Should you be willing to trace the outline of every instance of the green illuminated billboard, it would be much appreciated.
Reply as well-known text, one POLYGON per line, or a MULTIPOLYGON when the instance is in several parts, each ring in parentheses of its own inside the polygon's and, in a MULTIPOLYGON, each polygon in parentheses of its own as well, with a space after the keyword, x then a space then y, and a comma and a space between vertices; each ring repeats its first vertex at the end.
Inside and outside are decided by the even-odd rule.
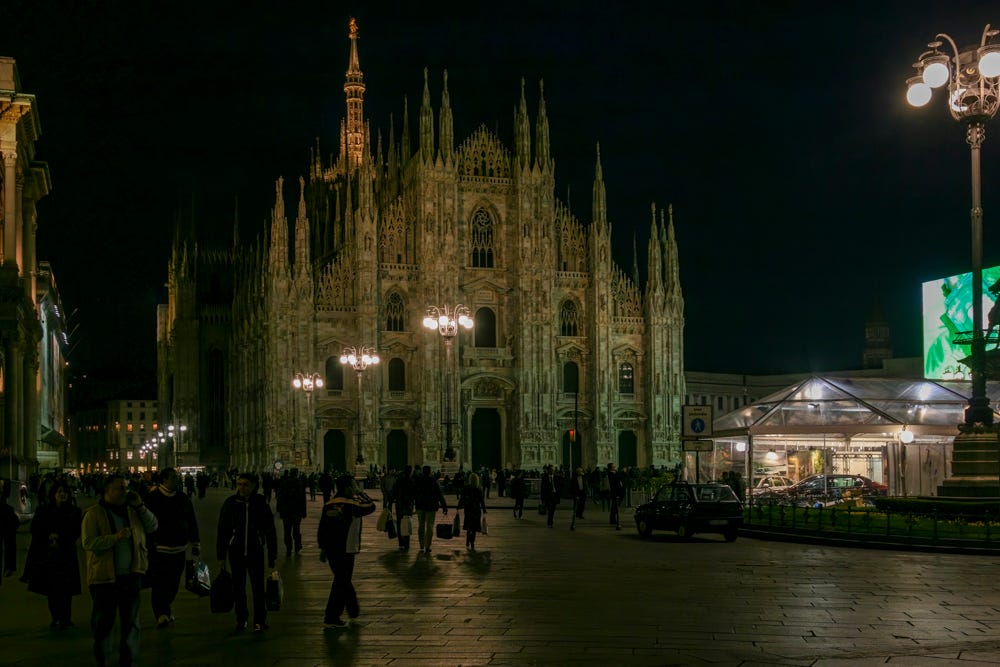
MULTIPOLYGON (((922 283, 923 325, 924 375, 926 379, 960 379, 969 377, 969 368, 959 362, 971 353, 969 345, 957 345, 953 342, 956 334, 973 331, 972 272, 922 283)), ((987 327, 987 316, 995 300, 988 288, 1000 281, 1000 266, 983 270, 983 328, 987 327)))

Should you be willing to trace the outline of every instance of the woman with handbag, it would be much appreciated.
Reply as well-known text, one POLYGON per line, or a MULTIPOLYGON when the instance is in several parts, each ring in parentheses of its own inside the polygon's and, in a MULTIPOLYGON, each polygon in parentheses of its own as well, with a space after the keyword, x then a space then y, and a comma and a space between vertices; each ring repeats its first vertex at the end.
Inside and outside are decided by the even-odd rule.
POLYGON ((394 505, 398 524, 397 538, 400 552, 408 552, 410 545, 410 536, 412 532, 412 515, 414 511, 413 470, 410 465, 406 465, 402 473, 397 477, 390 490, 388 504, 390 508, 394 505))
POLYGON ((467 536, 466 548, 471 551, 475 551, 475 540, 477 532, 483 532, 482 518, 486 511, 483 492, 479 476, 474 473, 470 473, 462 490, 457 509, 465 509, 464 526, 467 536))
POLYGON ((320 549, 320 560, 328 562, 333 575, 333 580, 325 611, 324 627, 334 629, 347 627, 347 623, 340 618, 345 608, 351 619, 357 618, 360 612, 357 596, 352 580, 356 554, 361 550, 361 517, 373 513, 376 505, 369 497, 358 489, 350 475, 345 474, 336 479, 334 496, 324 505, 318 528, 318 542, 320 549))
POLYGON ((50 626, 54 631, 74 627, 71 617, 72 596, 81 594, 81 589, 77 551, 77 541, 81 534, 82 516, 81 511, 72 499, 68 482, 59 479, 51 488, 49 494, 50 502, 39 507, 32 520, 31 529, 32 538, 26 559, 25 572, 29 591, 46 596, 52 620, 50 626))

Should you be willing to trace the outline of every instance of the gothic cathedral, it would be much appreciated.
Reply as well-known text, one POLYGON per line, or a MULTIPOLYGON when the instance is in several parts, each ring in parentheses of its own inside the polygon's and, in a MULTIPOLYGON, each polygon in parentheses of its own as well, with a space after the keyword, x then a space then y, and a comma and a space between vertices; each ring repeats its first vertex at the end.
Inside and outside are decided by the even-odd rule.
POLYGON ((540 468, 544 465, 672 465, 680 461, 680 413, 685 391, 683 361, 684 311, 672 214, 652 209, 646 290, 640 291, 637 266, 628 276, 612 259, 599 145, 597 150, 590 224, 586 226, 557 198, 543 88, 532 128, 522 83, 511 151, 485 125, 456 145, 445 71, 439 108, 433 109, 426 71, 415 146, 411 146, 409 114, 404 102, 399 142, 390 119, 387 152, 379 136, 374 153, 363 103, 365 88, 357 47, 358 26, 351 20, 349 64, 345 82, 347 113, 341 124, 338 157, 324 160, 317 145, 306 175, 291 189, 297 205, 290 225, 285 206, 286 184, 278 178, 269 233, 246 245, 235 232, 231 249, 205 249, 189 234, 178 233, 168 271, 168 302, 158 309, 158 387, 162 422, 187 426, 175 447, 178 464, 268 471, 277 463, 306 470, 354 470, 358 465, 540 468), (442 314, 468 313, 473 326, 446 337, 422 324, 432 305, 442 314), (340 358, 348 348, 375 348, 380 362, 358 371, 340 358))

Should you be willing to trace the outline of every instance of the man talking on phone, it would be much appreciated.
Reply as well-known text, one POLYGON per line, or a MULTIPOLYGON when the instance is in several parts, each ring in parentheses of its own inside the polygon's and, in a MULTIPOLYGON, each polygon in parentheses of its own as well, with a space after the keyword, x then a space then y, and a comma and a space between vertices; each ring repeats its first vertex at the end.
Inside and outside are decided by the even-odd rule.
POLYGON ((119 666, 130 667, 137 662, 140 642, 140 597, 141 579, 148 566, 146 535, 157 530, 158 523, 154 514, 145 507, 139 495, 127 489, 127 483, 122 475, 115 473, 105 478, 102 498, 83 515, 81 536, 82 546, 86 553, 87 567, 87 580, 93 601, 91 625, 94 631, 94 654, 98 665, 103 667, 111 662, 111 636, 117 614, 121 621, 121 636, 119 666))

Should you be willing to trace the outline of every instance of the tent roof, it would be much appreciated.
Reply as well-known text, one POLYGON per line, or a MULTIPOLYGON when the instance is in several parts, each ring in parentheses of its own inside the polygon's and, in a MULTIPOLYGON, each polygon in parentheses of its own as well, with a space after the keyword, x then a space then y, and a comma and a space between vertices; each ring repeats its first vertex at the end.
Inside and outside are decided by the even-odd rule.
MULTIPOLYGON (((918 433, 953 435, 962 421, 971 391, 971 383, 956 381, 911 380, 892 378, 853 378, 813 376, 727 414, 713 421, 714 437, 753 434, 806 433, 859 433, 891 430, 896 431, 905 426, 918 433)), ((996 394, 1000 393, 1000 383, 987 383, 992 405, 996 406, 996 394)))

